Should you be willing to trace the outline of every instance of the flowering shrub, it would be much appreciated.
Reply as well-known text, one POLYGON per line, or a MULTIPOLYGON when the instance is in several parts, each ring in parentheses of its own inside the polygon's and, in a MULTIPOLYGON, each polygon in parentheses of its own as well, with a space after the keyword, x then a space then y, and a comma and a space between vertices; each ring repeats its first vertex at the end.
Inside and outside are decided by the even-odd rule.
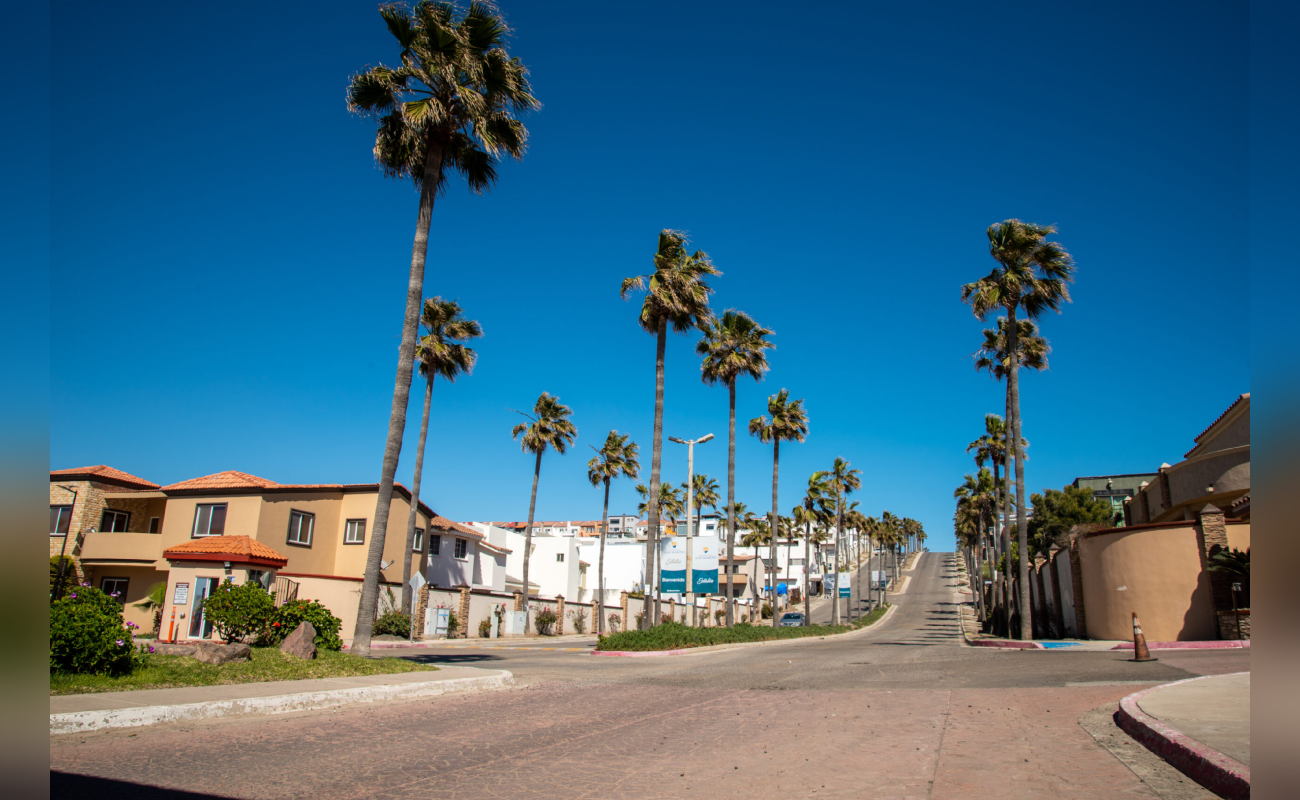
POLYGON ((89 586, 74 586, 50 607, 50 671, 87 674, 120 675, 131 672, 140 661, 134 643, 132 628, 124 624, 121 609, 116 600, 89 586))
POLYGON ((292 600, 277 608, 270 623, 259 638, 258 645, 277 646, 303 622, 310 622, 317 632, 314 642, 318 649, 338 651, 342 649, 342 640, 339 635, 341 628, 341 620, 331 614, 327 608, 318 602, 311 600, 292 600))
POLYGON ((611 613, 607 618, 610 628, 610 632, 615 633, 619 632, 622 620, 620 615, 616 613, 611 613))
POLYGON ((586 632, 588 614, 586 610, 582 608, 578 608, 568 612, 567 615, 573 624, 574 633, 582 634, 586 632))
POLYGON ((239 642, 250 636, 259 635, 273 620, 275 613, 274 599, 256 581, 236 585, 227 577, 203 602, 204 615, 226 643, 239 642))
POLYGON ((538 634, 548 636, 553 634, 554 626, 558 620, 558 616, 553 608, 543 606, 539 609, 535 618, 535 629, 538 634))
POLYGON ((491 626, 491 621, 490 617, 484 617, 480 622, 478 626, 478 634, 480 638, 490 638, 491 626))
POLYGON ((714 612, 715 621, 717 625, 723 625, 725 620, 726 614, 725 610, 720 609, 714 612))

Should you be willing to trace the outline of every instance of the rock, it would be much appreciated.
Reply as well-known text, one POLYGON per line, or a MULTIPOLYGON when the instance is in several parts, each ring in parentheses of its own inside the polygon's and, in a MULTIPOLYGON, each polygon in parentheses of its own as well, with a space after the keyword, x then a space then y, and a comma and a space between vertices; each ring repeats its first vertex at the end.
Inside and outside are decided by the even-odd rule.
POLYGON ((310 622, 303 621, 283 642, 280 646, 281 651, 294 656, 305 659, 316 659, 317 651, 314 641, 317 631, 310 622))
POLYGON ((218 665, 237 662, 245 662, 251 659, 251 646, 243 643, 225 644, 204 641, 195 645, 196 651, 193 656, 199 662, 218 665))
POLYGON ((162 655, 191 656, 197 651, 195 645, 189 644, 159 643, 153 643, 154 653, 162 655))

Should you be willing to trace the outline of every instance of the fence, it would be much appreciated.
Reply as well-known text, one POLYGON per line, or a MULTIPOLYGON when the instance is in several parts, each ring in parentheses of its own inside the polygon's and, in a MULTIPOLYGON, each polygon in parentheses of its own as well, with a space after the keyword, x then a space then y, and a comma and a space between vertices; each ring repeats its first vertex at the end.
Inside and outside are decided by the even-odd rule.
POLYGON ((284 577, 277 577, 275 581, 273 593, 275 606, 279 607, 286 603, 297 599, 299 584, 294 581, 284 577))

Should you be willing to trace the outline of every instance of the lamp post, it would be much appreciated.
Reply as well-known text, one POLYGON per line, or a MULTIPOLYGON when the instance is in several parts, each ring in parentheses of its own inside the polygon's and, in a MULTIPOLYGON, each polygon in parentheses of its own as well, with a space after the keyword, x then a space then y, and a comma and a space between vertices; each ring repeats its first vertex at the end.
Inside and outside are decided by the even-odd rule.
POLYGON ((693 563, 692 540, 694 532, 693 493, 693 448, 695 444, 702 444, 714 438, 714 434, 710 433, 696 440, 685 440, 674 437, 668 437, 670 441, 687 445, 688 455, 687 506, 686 510, 687 524, 686 547, 686 596, 691 606, 692 624, 696 621, 695 599, 693 589, 693 563))

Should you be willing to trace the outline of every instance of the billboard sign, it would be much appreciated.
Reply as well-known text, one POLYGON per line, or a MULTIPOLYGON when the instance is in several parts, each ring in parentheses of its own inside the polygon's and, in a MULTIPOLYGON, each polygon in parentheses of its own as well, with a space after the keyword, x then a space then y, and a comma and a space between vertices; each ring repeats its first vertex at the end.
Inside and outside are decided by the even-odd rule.
POLYGON ((684 537, 670 536, 663 536, 660 541, 660 591, 667 593, 684 593, 686 589, 686 546, 684 537))
POLYGON ((691 569, 693 581, 692 591, 697 594, 716 594, 719 590, 719 540, 717 536, 699 536, 692 539, 692 560, 691 569))
POLYGON ((840 572, 836 582, 838 589, 838 597, 843 598, 849 598, 851 590, 850 577, 851 573, 845 572, 840 572))

